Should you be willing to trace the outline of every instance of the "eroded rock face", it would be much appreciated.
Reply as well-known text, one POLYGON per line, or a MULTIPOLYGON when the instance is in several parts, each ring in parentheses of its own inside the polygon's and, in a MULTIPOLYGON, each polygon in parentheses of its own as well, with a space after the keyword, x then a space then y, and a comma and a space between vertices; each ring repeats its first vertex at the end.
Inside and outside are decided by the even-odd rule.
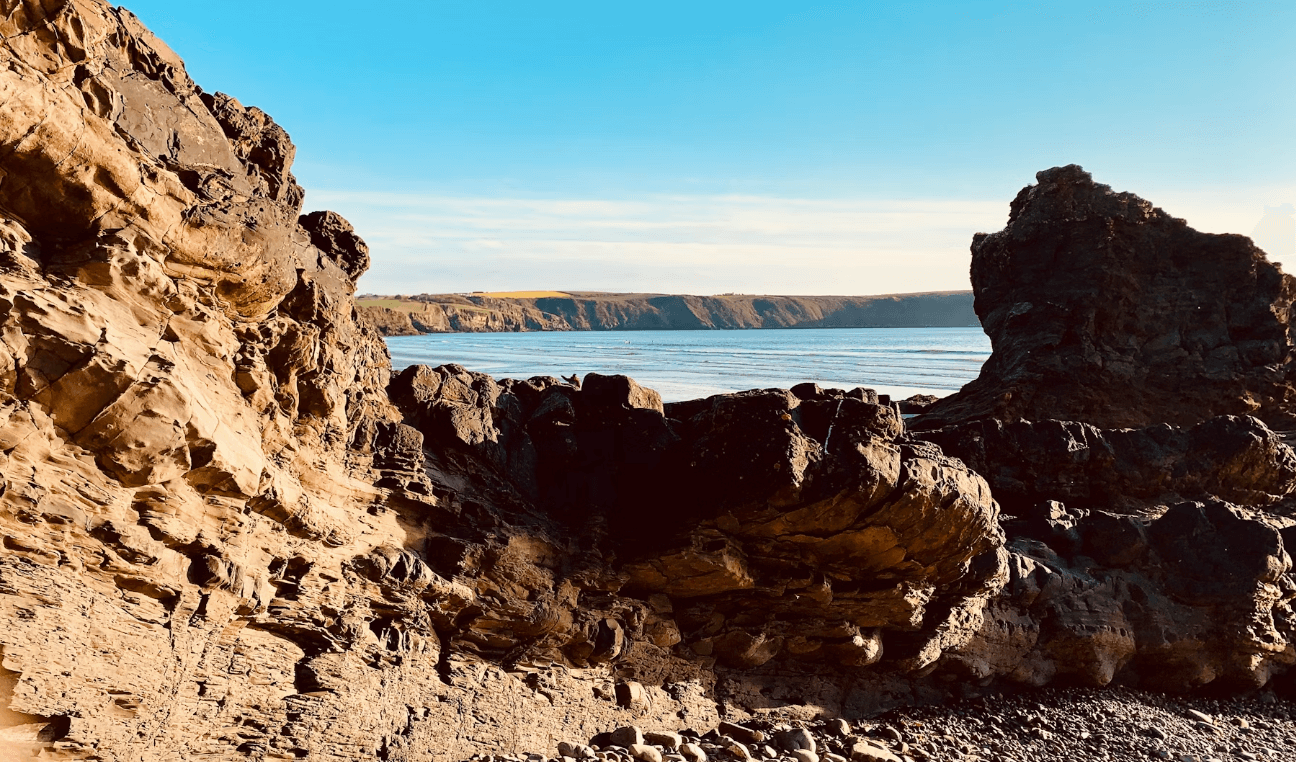
MULTIPOLYGON (((920 640, 939 623, 925 620, 929 600, 947 594, 960 604, 992 594, 1004 580, 996 506, 983 480, 930 444, 906 442, 898 415, 866 393, 826 392, 810 385, 797 389, 806 399, 784 390, 755 391, 663 406, 657 394, 622 376, 587 375, 579 387, 550 378, 500 382, 455 366, 412 366, 393 379, 392 397, 423 430, 446 468, 480 479, 499 478, 519 504, 554 521, 553 537, 601 548, 605 554, 591 583, 628 597, 620 607, 632 608, 647 600, 656 622, 644 627, 610 619, 572 636, 584 612, 557 613, 546 658, 576 664, 617 658, 622 646, 644 638, 661 650, 660 663, 679 662, 678 670, 709 670, 711 664, 751 669, 778 657, 805 664, 871 665, 884 655, 885 630, 902 630, 920 640)), ((457 560, 490 550, 473 526, 441 528, 459 537, 436 537, 438 547, 455 546, 457 560)), ((471 585, 462 559, 441 570, 471 585)), ((930 647, 923 666, 939 657, 940 646, 930 647)))
POLYGON ((1260 687, 1296 662, 1291 602, 1296 591, 1290 572, 1292 563, 1278 530, 1226 502, 1177 503, 1150 523, 1111 514, 1095 514, 1077 523, 1079 547, 1064 556, 1038 540, 1018 539, 1009 543, 1011 577, 1003 593, 986 608, 985 621, 974 636, 946 654, 950 664, 961 664, 974 678, 1004 673, 1016 681, 1040 685, 1059 677, 1101 687, 1120 675, 1122 681, 1160 690, 1184 691, 1208 684, 1239 689, 1260 687))
POLYGON ((1132 513, 1185 500, 1215 498, 1246 506, 1269 507, 1286 512, 1284 504, 1296 489, 1296 455, 1280 436, 1250 416, 1218 416, 1188 428, 1161 424, 1140 429, 1104 429, 1074 421, 1014 421, 980 420, 919 433, 920 438, 937 444, 986 478, 995 495, 1010 513, 1024 512, 1047 500, 1059 501, 1074 509, 1098 509, 1132 513))
POLYGON ((1296 595, 1288 546, 1296 456, 1284 439, 1291 422, 1289 371, 1292 282, 1244 237, 1201 234, 1134 195, 1114 193, 1074 165, 1045 171, 1014 200, 1006 229, 973 241, 972 277, 978 314, 995 347, 980 376, 958 393, 929 405, 914 422, 919 435, 984 475, 1008 514, 1010 582, 983 612, 972 637, 946 652, 945 665, 981 680, 994 675, 1038 685, 1058 677, 1101 686, 1115 680, 1180 691, 1208 684, 1257 687, 1296 662, 1292 605, 1296 595))
POLYGON ((1202 234, 1141 198, 1094 182, 1080 167, 1073 165, 1044 171, 1012 203, 1008 225, 1003 231, 973 239, 971 272, 976 311, 994 349, 977 380, 928 408, 920 426, 932 427, 979 418, 1080 421, 1105 428, 1142 427, 1158 423, 1191 425, 1217 415, 1255 415, 1276 428, 1289 429, 1293 419, 1287 405, 1293 401, 1291 312, 1296 285, 1245 236, 1202 234))

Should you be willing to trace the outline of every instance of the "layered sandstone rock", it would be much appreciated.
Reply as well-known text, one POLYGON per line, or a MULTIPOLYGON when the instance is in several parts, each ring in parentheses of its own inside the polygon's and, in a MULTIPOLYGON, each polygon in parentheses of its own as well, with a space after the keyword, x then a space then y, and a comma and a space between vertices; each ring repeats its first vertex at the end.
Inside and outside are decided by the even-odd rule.
MULTIPOLYGON (((738 669, 778 657, 833 665, 875 662, 887 627, 923 632, 925 604, 968 576, 964 560, 994 555, 1002 540, 985 483, 928 448, 904 449, 892 411, 852 398, 834 445, 800 429, 801 401, 782 392, 741 400, 765 412, 748 432, 723 404, 688 423, 709 458, 735 459, 726 438, 758 433, 769 441, 764 463, 794 458, 785 479, 738 488, 722 515, 694 503, 677 537, 650 521, 648 496, 666 494, 654 477, 684 451, 656 396, 625 379, 589 379, 582 390, 551 380, 502 384, 454 368, 409 384, 410 427, 387 400, 387 354, 375 333, 357 323, 351 295, 369 252, 349 225, 332 213, 300 214, 304 194, 291 175, 293 144, 266 114, 191 83, 179 59, 126 12, 89 0, 4 3, 0 168, 2 408, 0 602, 5 753, 110 759, 214 758, 413 759, 460 756, 499 745, 542 747, 579 727, 591 735, 630 716, 664 725, 707 724, 717 715, 716 658, 738 669), (833 522, 856 532, 838 539, 806 510, 815 503, 839 505, 833 522), (770 623, 749 617, 752 595, 788 610, 770 623), (910 518, 893 529, 864 514, 874 508, 910 518), (802 588, 816 625, 794 625, 802 588), (938 540, 919 529, 934 521, 944 527, 938 540)), ((970 585, 983 599, 1003 575, 996 561, 970 585)), ((805 420, 817 432, 832 401, 822 401, 805 420)))
POLYGON ((977 314, 994 348, 978 379, 929 408, 922 425, 930 427, 977 418, 1080 421, 1105 428, 1140 427, 1158 423, 1191 425, 1214 416, 1254 414, 1277 429, 1292 427, 1292 308, 1296 285, 1245 236, 1204 234, 1131 193, 1116 193, 1073 164, 1037 173, 1038 184, 1025 188, 1012 203, 1007 227, 993 235, 978 234, 972 245, 971 275, 977 314))

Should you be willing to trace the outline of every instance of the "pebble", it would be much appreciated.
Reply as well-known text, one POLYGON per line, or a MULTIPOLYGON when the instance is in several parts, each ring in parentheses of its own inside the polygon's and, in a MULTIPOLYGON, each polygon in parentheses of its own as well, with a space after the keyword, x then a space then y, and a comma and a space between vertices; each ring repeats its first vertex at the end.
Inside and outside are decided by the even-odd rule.
POLYGON ((649 744, 673 751, 679 749, 683 742, 683 738, 679 733, 671 732, 646 732, 644 735, 645 742, 649 744))
POLYGON ((635 726, 625 726, 617 729, 611 732, 609 739, 612 745, 622 747, 628 749, 630 746, 644 743, 644 737, 641 729, 635 726))
POLYGON ((640 743, 635 744, 631 744, 628 749, 632 757, 643 762, 663 762, 661 752, 653 746, 640 743))
POLYGON ((851 762, 902 762, 892 752, 868 740, 860 739, 851 746, 851 762))
POLYGON ((721 734, 729 737, 744 744, 759 744, 766 740, 763 732, 740 725, 721 720, 717 727, 717 731, 721 734))
POLYGON ((799 728, 775 733, 775 739, 781 748, 790 752, 798 750, 807 750, 813 752, 817 751, 817 744, 812 734, 807 729, 799 728))

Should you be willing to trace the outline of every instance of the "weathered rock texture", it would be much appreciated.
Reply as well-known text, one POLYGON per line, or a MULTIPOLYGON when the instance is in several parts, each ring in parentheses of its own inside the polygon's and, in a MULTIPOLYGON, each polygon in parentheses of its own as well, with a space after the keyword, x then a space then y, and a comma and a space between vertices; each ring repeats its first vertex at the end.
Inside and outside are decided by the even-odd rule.
POLYGON ((1105 428, 1140 427, 1158 423, 1191 425, 1213 416, 1253 414, 1277 428, 1291 428, 1293 395, 1292 309, 1296 285, 1245 236, 1202 234, 1141 198, 1094 182, 1080 167, 1073 165, 1039 172, 1038 184, 1025 188, 1012 203, 1008 225, 1000 233, 977 235, 972 245, 971 273, 976 312, 994 348, 978 379, 929 408, 923 426, 977 418, 1081 421, 1105 428))
POLYGON ((976 635, 946 654, 976 677, 1006 673, 1014 680, 1040 684, 1056 676, 1101 685, 1114 679, 1174 690, 1204 685, 1257 686, 1296 663, 1290 547, 1296 454, 1267 424, 1290 428, 1291 308, 1294 282, 1244 237, 1201 234, 1130 193, 1113 193, 1075 165, 1045 171, 1014 200, 1007 228, 973 240, 972 274, 977 309, 994 348, 979 377, 956 395, 931 403, 914 422, 920 439, 937 444, 985 477, 1006 511, 1011 580, 986 611, 976 635))
MULTIPOLYGON (((1134 472, 1170 474, 1146 492, 1192 499, 1138 518, 1104 512, 1100 491, 1089 488, 1090 510, 1045 503, 1007 544, 990 486, 966 464, 907 434, 897 411, 866 390, 761 390, 670 405, 624 376, 500 381, 453 366, 408 368, 392 380, 382 340, 358 321, 352 293, 369 251, 344 219, 323 211, 301 216, 304 193, 290 175, 294 146, 268 115, 192 84, 178 59, 127 12, 93 0, 0 1, 0 751, 6 758, 407 760, 456 759, 483 750, 546 749, 635 721, 655 728, 712 727, 722 715, 856 713, 979 690, 997 677, 1037 685, 1060 675, 1093 683, 1133 679, 1181 689, 1219 680, 1255 686, 1293 663, 1289 529, 1262 513, 1289 493, 1292 453, 1253 420, 1229 419, 1202 433, 1064 434, 1139 453, 1134 472)), ((1002 474, 984 463, 1015 499, 1049 498, 1068 485, 1002 474)), ((1059 455, 1056 461, 1093 482, 1102 472, 1059 455)))
POLYGON ((1049 500, 1063 502, 1072 508, 1116 510, 1134 514, 1153 506, 1165 506, 1186 500, 1215 498, 1286 513, 1286 503, 1296 491, 1296 453, 1260 421, 1248 416, 1217 416, 1189 428, 1162 424, 1140 429, 1101 429, 1086 423, 1053 420, 1004 422, 987 418, 918 434, 957 456, 989 481, 994 494, 1010 513, 1024 511, 1049 500))
MULTIPOLYGON (((38 753, 65 759, 422 758, 508 742, 544 743, 566 723, 596 728, 622 710, 591 692, 608 677, 552 672, 535 681, 488 663, 463 663, 440 646, 436 633, 473 605, 474 592, 431 573, 415 551, 438 503, 424 474, 420 433, 401 424, 386 395, 388 360, 381 339, 354 321, 353 280, 367 265, 366 247, 342 219, 326 212, 300 216, 303 193, 290 172, 294 149, 286 134, 266 114, 191 83, 179 59, 127 12, 98 2, 5 2, 0 5, 0 471, 4 480, 0 504, 0 756, 8 760, 38 753), (567 709, 553 712, 549 692, 563 692, 567 709), (394 493, 374 482, 408 485, 394 493)), ((649 687, 647 716, 695 707, 714 713, 714 703, 684 687, 672 697, 649 687)), ((524 542, 508 551, 522 557, 547 551, 524 542)))
POLYGON ((401 310, 374 304, 360 306, 360 312, 386 335, 409 335, 421 333, 600 330, 625 330, 896 327, 919 326, 976 326, 971 292, 933 292, 927 293, 873 296, 769 296, 735 295, 707 296, 653 294, 579 293, 569 295, 521 298, 447 294, 401 297, 401 310))

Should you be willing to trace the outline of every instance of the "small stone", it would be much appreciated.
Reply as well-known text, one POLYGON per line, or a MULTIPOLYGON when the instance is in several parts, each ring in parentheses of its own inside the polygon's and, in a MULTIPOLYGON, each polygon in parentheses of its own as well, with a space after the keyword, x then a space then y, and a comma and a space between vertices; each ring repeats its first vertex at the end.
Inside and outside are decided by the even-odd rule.
POLYGON ((707 756, 704 750, 697 743, 684 743, 679 748, 680 754, 689 762, 707 762, 707 756))
POLYGON ((615 692, 618 705, 627 708, 638 710, 647 709, 649 704, 645 688, 639 683, 632 680, 616 685, 615 692))
POLYGON ((829 762, 849 762, 846 757, 839 754, 833 753, 828 753, 824 755, 823 759, 829 762))
POLYGON ((1202 723, 1213 724, 1214 718, 1209 715, 1196 710, 1189 709, 1187 712, 1188 716, 1202 723))
POLYGON ((579 760, 595 759, 595 751, 589 746, 564 742, 560 742, 557 747, 560 756, 569 757, 579 760))
POLYGON ((682 736, 674 732, 646 732, 643 737, 647 743, 673 751, 679 749, 683 741, 682 736))
POLYGON ((1166 740, 1168 736, 1163 730, 1157 727, 1149 727, 1143 732, 1149 737, 1158 740, 1166 740))
POLYGON ((609 739, 612 745, 618 746, 627 749, 634 745, 642 745, 644 742, 644 737, 641 729, 635 726, 625 726, 617 729, 611 732, 609 739))
POLYGON ((902 743, 903 739, 898 730, 890 726, 886 726, 881 730, 881 735, 885 738, 892 741, 897 744, 902 743))
POLYGON ((631 756, 636 759, 642 762, 662 762, 662 756, 660 751, 655 747, 642 743, 630 744, 628 749, 631 756))
POLYGON ((779 755, 775 749, 768 745, 760 746, 760 753, 764 759, 777 759, 779 755))
POLYGON ((850 735, 852 731, 850 724, 846 720, 839 718, 834 718, 827 721, 826 726, 827 731, 837 735, 845 737, 850 735))
POLYGON ((733 756, 740 760, 751 760, 752 756, 749 749, 742 743, 738 741, 730 739, 724 746, 725 750, 733 756))
POLYGON ((800 750, 816 751, 817 745, 813 735, 804 727, 780 732, 775 735, 775 740, 782 749, 790 752, 800 750))
POLYGON ((758 744, 765 741, 765 735, 763 732, 725 721, 721 721, 717 728, 718 732, 735 740, 745 744, 758 744))
POLYGON ((819 762, 819 756, 814 751, 807 749, 797 749, 790 752, 791 757, 798 762, 819 762))
POLYGON ((901 762, 898 757, 888 750, 868 740, 860 739, 851 745, 851 762, 901 762))

